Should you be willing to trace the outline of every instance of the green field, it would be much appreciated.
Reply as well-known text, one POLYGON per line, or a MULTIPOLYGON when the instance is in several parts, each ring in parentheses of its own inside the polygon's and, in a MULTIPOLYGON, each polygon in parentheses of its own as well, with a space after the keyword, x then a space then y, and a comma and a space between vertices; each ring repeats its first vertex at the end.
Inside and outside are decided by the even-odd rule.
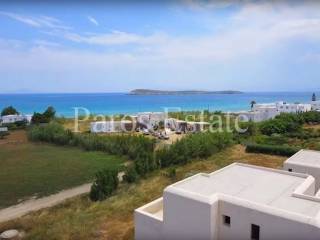
POLYGON ((147 178, 133 184, 120 184, 119 188, 113 196, 102 202, 91 202, 87 195, 76 197, 52 208, 44 209, 7 223, 0 223, 0 232, 9 229, 16 229, 26 232, 25 240, 40 240, 44 239, 49 240, 82 240, 95 239, 130 240, 134 239, 134 224, 133 213, 135 209, 161 196, 164 188, 173 183, 184 178, 200 172, 211 172, 221 168, 235 161, 243 163, 252 164, 266 167, 281 168, 283 161, 287 158, 277 156, 258 154, 246 153, 244 147, 240 145, 236 145, 217 153, 205 160, 197 161, 193 161, 183 166, 176 167, 177 175, 175 179, 171 179, 166 173, 168 169, 156 170, 147 178))
POLYGON ((86 152, 75 148, 67 147, 60 147, 44 144, 20 143, 15 144, 8 144, 0 145, 0 208, 6 207, 15 204, 20 200, 29 198, 33 196, 39 197, 48 195, 67 188, 74 187, 89 182, 93 179, 95 173, 100 169, 121 167, 126 159, 116 156, 111 156, 101 152, 86 152))

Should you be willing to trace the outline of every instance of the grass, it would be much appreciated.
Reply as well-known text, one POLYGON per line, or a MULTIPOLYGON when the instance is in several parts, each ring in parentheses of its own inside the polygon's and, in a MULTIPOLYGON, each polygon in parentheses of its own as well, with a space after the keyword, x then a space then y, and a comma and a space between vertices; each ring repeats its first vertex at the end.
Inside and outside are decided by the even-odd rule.
POLYGON ((86 152, 75 148, 65 147, 60 147, 44 144, 35 144, 27 142, 27 140, 19 137, 19 142, 16 138, 18 134, 14 134, 8 139, 5 140, 9 142, 0 145, 0 191, 1 195, 0 200, 0 208, 16 204, 19 200, 23 200, 34 196, 39 197, 49 195, 57 192, 61 190, 77 186, 91 181, 98 170, 106 168, 119 168, 125 161, 125 159, 99 152, 86 152))
POLYGON ((174 182, 199 172, 211 172, 228 165, 233 162, 239 162, 275 168, 280 168, 286 158, 282 157, 259 154, 246 153, 243 146, 237 145, 223 151, 205 160, 197 161, 192 162, 184 166, 180 166, 176 168, 177 172, 176 180, 172 180, 165 175, 166 170, 156 171, 146 179, 142 180, 138 183, 129 185, 125 184, 121 184, 116 194, 105 201, 96 203, 91 203, 87 196, 77 197, 53 208, 42 210, 11 222, 0 224, 0 232, 5 229, 16 228, 26 232, 26 239, 30 239, 35 240, 39 239, 53 240, 57 239, 61 240, 74 239, 80 240, 93 239, 133 239, 134 231, 133 213, 134 209, 143 205, 161 196, 164 188, 168 185, 174 182))

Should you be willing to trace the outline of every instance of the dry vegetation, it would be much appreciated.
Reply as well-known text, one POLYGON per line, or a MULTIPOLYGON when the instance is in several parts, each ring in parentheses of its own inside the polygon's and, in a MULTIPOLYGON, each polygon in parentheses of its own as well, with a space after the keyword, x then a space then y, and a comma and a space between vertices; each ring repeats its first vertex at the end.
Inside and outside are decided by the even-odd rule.
MULTIPOLYGON (((0 231, 10 228, 17 228, 26 232, 26 239, 47 239, 45 240, 58 239, 60 240, 69 239, 85 240, 90 239, 133 239, 134 230, 133 219, 133 213, 134 209, 149 202, 161 196, 164 188, 174 181, 166 176, 166 170, 162 170, 155 172, 145 180, 141 180, 139 183, 129 185, 125 184, 120 187, 115 195, 105 201, 98 203, 91 203, 87 196, 77 197, 51 209, 43 210, 14 221, 0 225, 0 231)), ((287 158, 260 154, 249 154, 245 152, 243 146, 237 145, 228 149, 205 160, 192 162, 184 166, 177 167, 177 174, 176 181, 199 172, 211 172, 229 164, 233 162, 240 162, 275 168, 281 168, 283 161, 287 158)))

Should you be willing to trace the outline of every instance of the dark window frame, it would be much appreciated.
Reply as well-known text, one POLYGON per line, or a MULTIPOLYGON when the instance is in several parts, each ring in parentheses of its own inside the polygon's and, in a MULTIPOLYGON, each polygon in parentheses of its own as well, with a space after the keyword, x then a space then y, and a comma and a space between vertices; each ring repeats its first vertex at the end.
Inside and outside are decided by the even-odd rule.
POLYGON ((251 224, 251 239, 254 240, 260 240, 260 226, 255 224, 251 224))
POLYGON ((223 220, 223 224, 226 226, 230 227, 231 225, 231 218, 232 217, 225 215, 222 216, 223 220))

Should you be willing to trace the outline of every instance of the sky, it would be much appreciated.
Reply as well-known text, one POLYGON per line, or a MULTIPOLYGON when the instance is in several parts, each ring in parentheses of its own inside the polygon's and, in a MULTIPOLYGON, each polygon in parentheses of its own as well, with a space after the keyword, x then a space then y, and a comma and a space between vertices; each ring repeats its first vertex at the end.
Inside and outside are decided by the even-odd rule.
POLYGON ((249 0, 199 1, 188 0, 174 1, 123 1, 119 3, 114 2, 84 1, 27 1, 7 1, 0 2, 0 93, 124 92, 139 88, 170 90, 210 90, 271 91, 320 91, 320 3, 316 1, 253 1, 249 0))

